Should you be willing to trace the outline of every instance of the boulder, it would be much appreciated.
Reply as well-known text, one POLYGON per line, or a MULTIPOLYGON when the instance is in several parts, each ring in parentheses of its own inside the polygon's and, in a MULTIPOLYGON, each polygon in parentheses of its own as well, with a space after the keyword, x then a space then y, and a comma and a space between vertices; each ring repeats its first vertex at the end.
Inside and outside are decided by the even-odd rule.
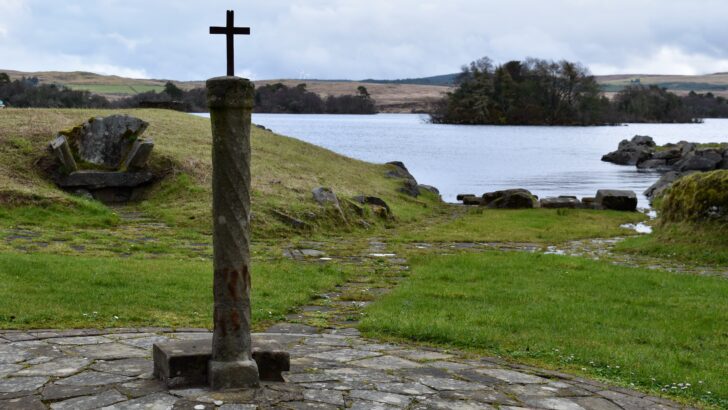
POLYGON ((666 159, 656 159, 648 159, 637 163, 637 169, 671 169, 671 166, 669 166, 666 159))
POLYGON ((726 149, 723 153, 723 158, 721 162, 721 163, 718 164, 717 169, 724 169, 722 170, 728 169, 728 149, 726 149))
POLYGON ((416 180, 412 179, 404 179, 402 186, 398 190, 403 193, 410 196, 414 197, 418 197, 420 194, 420 190, 416 180))
POLYGON ((679 147, 681 151, 681 156, 684 156, 691 152, 695 150, 697 146, 695 143, 691 143, 686 141, 681 141, 677 143, 677 147, 679 147))
POLYGON ((417 181, 407 169, 403 162, 399 161, 386 162, 390 169, 386 174, 386 176, 391 178, 404 179, 403 184, 399 189, 400 192, 413 197, 418 197, 420 193, 419 187, 417 181))
POLYGON ((477 195, 471 194, 457 194, 456 199, 457 201, 461 201, 466 197, 474 197, 477 195))
POLYGON ((280 211, 276 210, 272 210, 271 213, 280 221, 285 224, 290 226, 295 229, 303 230, 310 229, 311 225, 294 217, 280 211))
POLYGON ((590 209, 596 209, 596 198, 594 197, 583 197, 581 201, 582 205, 583 208, 590 209))
POLYGON ((642 145, 651 147, 655 147, 656 145, 653 139, 649 136, 646 136, 636 135, 632 138, 631 143, 639 145, 642 145))
MULTIPOLYGON (((686 176, 674 182, 670 189, 664 195, 660 204, 660 217, 663 223, 678 222, 693 222, 708 223, 719 229, 728 225, 728 170, 716 170, 709 172, 697 172, 692 175, 686 176)), ((725 228, 719 232, 726 232, 725 228)))
POLYGON ((654 159, 667 160, 676 159, 680 159, 683 154, 682 149, 676 146, 671 148, 670 148, 654 153, 652 157, 654 159))
POLYGON ((719 151, 712 149, 704 149, 700 150, 695 150, 688 153, 680 160, 674 164, 674 170, 681 172, 693 170, 698 171, 708 171, 716 169, 723 160, 723 156, 719 151))
POLYGON ((134 143, 148 127, 148 123, 140 119, 126 115, 113 115, 106 117, 100 117, 92 118, 80 125, 72 129, 59 133, 67 138, 77 153, 79 158, 85 162, 111 169, 118 169, 131 150, 134 143))
POLYGON ((339 202, 337 197, 331 188, 325 187, 317 187, 312 190, 312 195, 314 200, 320 205, 333 205, 337 207, 339 206, 339 202))
POLYGON ((471 194, 467 194, 465 195, 458 195, 460 201, 462 201, 464 205, 481 205, 482 203, 482 198, 471 194))
POLYGON ((356 214, 359 216, 364 216, 365 212, 364 208, 358 204, 350 200, 346 199, 344 199, 344 204, 351 210, 356 214))
POLYGON ((418 188, 421 190, 419 191, 425 190, 437 195, 441 195, 440 194, 439 190, 435 187, 430 185, 420 184, 419 183, 418 188))
POLYGON ((662 175, 662 177, 652 185, 644 191, 644 195, 651 201, 658 197, 662 195, 663 192, 671 186, 673 182, 684 176, 697 172, 698 171, 690 171, 682 173, 674 171, 670 171, 662 175))
POLYGON ((380 198, 372 196, 357 196, 352 198, 356 202, 362 204, 366 204, 372 206, 375 213, 381 217, 388 217, 392 216, 391 209, 385 201, 380 198))
POLYGON ((655 150, 655 144, 651 137, 645 136, 636 136, 629 140, 623 140, 620 142, 617 150, 607 154, 602 157, 602 161, 615 163, 621 165, 636 165, 638 162, 650 159, 655 150))
POLYGON ((487 193, 482 196, 482 201, 481 205, 496 209, 512 209, 535 208, 538 204, 536 198, 532 195, 530 191, 523 189, 507 189, 509 190, 504 190, 487 193))
POLYGON ((573 197, 546 197, 548 198, 543 198, 539 201, 541 208, 569 208, 573 209, 581 207, 581 202, 577 199, 573 197))
POLYGON ((391 162, 387 162, 386 165, 390 165, 389 170, 386 175, 389 177, 394 178, 410 179, 415 180, 414 176, 410 173, 402 161, 393 161, 391 162))
POLYGON ((637 203, 637 198, 635 192, 627 190, 619 190, 603 189, 597 191, 595 203, 598 208, 622 211, 636 211, 637 203))
POLYGON ((331 207, 337 212, 339 217, 346 223, 348 223, 347 219, 344 212, 340 206, 339 200, 331 188, 325 187, 317 187, 312 190, 312 195, 314 200, 320 205, 326 207, 331 207))

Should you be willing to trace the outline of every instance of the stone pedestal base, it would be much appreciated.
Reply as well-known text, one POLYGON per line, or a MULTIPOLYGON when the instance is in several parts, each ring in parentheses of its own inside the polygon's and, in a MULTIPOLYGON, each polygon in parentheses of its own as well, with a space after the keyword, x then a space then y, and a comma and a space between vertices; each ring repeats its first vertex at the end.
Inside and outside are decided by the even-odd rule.
POLYGON ((288 353, 270 346, 254 346, 252 350, 253 360, 244 362, 220 363, 211 361, 211 338, 205 338, 198 340, 179 341, 156 344, 153 347, 154 369, 154 376, 165 383, 170 388, 180 388, 209 385, 214 389, 240 387, 248 387, 257 385, 258 380, 280 382, 284 380, 281 372, 290 370, 290 357, 288 353), (237 386, 228 386, 224 383, 216 380, 227 380, 241 384, 237 386), (249 385, 253 372, 255 383, 249 385))
POLYGON ((211 389, 216 390, 242 388, 259 387, 259 377, 258 366, 254 360, 247 360, 227 362, 216 361, 210 360, 208 368, 208 379, 211 389))

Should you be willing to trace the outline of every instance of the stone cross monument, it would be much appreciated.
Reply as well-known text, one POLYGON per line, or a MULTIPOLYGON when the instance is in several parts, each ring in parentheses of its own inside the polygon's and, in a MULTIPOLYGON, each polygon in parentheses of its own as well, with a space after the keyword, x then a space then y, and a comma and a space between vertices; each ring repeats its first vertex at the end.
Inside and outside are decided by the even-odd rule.
POLYGON ((249 260, 250 224, 250 201, 251 179, 250 168, 251 150, 250 145, 251 117, 254 95, 254 85, 248 80, 234 76, 233 51, 233 34, 249 34, 249 28, 239 29, 233 26, 233 11, 227 11, 227 27, 211 27, 210 33, 218 33, 222 28, 227 36, 228 64, 228 76, 213 78, 206 82, 213 138, 212 158, 213 166, 213 226, 214 268, 213 290, 214 300, 212 356, 209 365, 209 382, 212 389, 250 387, 258 385, 259 379, 258 367, 252 356, 250 328, 251 311, 250 302, 250 288, 251 284, 249 260))
POLYGON ((281 373, 290 369, 290 354, 271 346, 252 346, 250 327, 251 314, 250 295, 251 280, 250 271, 250 208, 251 174, 250 167, 251 153, 250 140, 254 87, 249 80, 234 76, 232 54, 233 48, 232 39, 234 34, 250 34, 250 29, 233 27, 233 12, 228 10, 226 27, 210 27, 210 34, 226 34, 228 38, 228 76, 212 78, 206 82, 212 130, 213 194, 213 227, 214 265, 213 290, 214 301, 212 342, 205 339, 159 343, 153 345, 154 375, 170 388, 184 388, 207 384, 214 390, 244 388, 258 386, 260 380, 272 382, 285 381, 281 373))

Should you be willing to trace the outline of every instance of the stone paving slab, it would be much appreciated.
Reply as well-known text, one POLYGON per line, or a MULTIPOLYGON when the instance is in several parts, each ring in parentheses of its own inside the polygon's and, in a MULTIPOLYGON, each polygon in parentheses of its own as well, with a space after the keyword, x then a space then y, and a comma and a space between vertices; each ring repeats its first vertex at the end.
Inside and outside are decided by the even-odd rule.
POLYGON ((291 352, 292 371, 285 374, 286 383, 263 383, 260 388, 237 391, 213 392, 206 388, 169 390, 160 382, 152 379, 151 343, 161 340, 209 339, 210 333, 201 329, 187 329, 177 332, 166 329, 108 329, 103 331, 51 330, 26 332, 0 331, 0 409, 108 409, 195 409, 249 410, 256 409, 497 409, 603 410, 648 409, 677 409, 683 406, 668 400, 621 388, 611 388, 601 383, 564 374, 512 364, 493 358, 472 359, 451 351, 421 350, 363 339, 355 329, 335 329, 316 334, 311 327, 278 324, 269 333, 253 334, 257 342, 275 345, 291 352))

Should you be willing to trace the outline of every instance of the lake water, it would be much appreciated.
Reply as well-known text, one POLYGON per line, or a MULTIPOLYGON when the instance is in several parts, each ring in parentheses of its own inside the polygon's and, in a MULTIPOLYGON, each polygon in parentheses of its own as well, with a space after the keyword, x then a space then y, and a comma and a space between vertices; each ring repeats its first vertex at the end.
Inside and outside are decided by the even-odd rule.
POLYGON ((542 197, 563 195, 594 196, 598 188, 627 189, 637 192, 642 207, 649 206, 642 192, 659 178, 659 173, 638 170, 633 166, 620 166, 600 161, 602 155, 616 149, 620 141, 638 134, 652 136, 658 144, 683 140, 694 142, 728 142, 728 119, 707 119, 703 124, 633 124, 609 127, 488 126, 438 125, 427 123, 427 116, 414 114, 332 115, 253 114, 253 121, 281 134, 297 138, 354 158, 377 163, 399 160, 404 162, 419 183, 437 186, 445 201, 454 202, 456 195, 462 193, 478 194, 506 188, 525 188, 542 197))

